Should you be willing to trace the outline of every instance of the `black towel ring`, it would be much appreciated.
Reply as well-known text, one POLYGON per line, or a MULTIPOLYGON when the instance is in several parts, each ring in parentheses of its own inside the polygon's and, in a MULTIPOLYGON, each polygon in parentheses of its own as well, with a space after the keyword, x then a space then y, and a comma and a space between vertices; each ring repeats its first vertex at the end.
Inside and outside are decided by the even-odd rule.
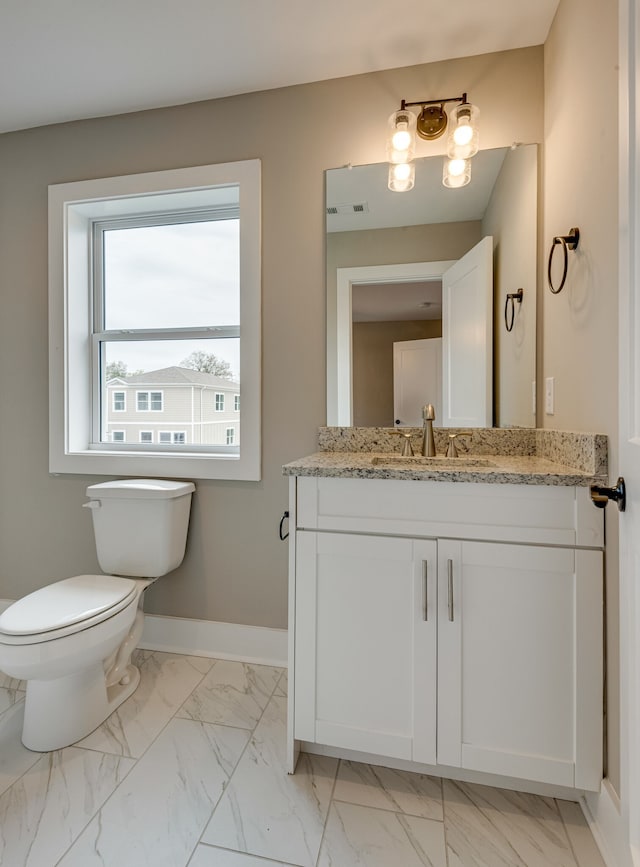
POLYGON ((506 297, 504 315, 505 325, 507 332, 511 332, 514 326, 515 310, 515 302, 522 304, 524 289, 520 288, 514 293, 508 293, 506 297))
POLYGON ((568 235, 554 237, 548 260, 548 278, 549 288, 552 294, 559 294, 564 286, 566 280, 568 268, 568 250, 576 250, 580 237, 580 233, 579 228, 575 227, 570 230, 568 235), (563 252, 563 273, 560 283, 556 289, 553 284, 551 271, 552 267, 553 256, 557 245, 561 245, 563 252))

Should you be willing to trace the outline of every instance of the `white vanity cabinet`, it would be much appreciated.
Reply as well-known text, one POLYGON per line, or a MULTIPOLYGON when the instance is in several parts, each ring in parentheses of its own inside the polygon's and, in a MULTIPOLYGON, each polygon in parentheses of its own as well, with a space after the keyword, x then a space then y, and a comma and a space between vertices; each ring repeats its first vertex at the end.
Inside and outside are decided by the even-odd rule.
POLYGON ((455 768, 585 790, 598 790, 602 774, 602 569, 603 517, 589 502, 587 488, 301 477, 291 479, 291 512, 297 526, 291 554, 291 670, 290 724, 294 740, 386 758, 405 760, 455 776, 455 768))

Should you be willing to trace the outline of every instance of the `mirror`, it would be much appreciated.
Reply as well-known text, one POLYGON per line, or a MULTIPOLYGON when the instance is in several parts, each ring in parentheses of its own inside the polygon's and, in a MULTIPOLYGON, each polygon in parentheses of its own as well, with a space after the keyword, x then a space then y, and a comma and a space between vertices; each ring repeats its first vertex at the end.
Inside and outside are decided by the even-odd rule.
POLYGON ((436 406, 437 424, 460 427, 535 427, 535 364, 536 332, 538 147, 533 144, 481 151, 473 158, 471 183, 456 190, 442 185, 443 156, 416 159, 416 182, 410 193, 395 193, 387 190, 387 163, 333 169, 326 171, 327 381, 327 424, 382 427, 422 424, 416 409, 431 401, 436 406), (477 248, 489 248, 490 269, 486 309, 482 313, 464 280, 445 276, 469 270, 455 265, 477 248), (465 403, 481 389, 483 410, 470 412, 465 403), (478 358, 486 358, 486 371, 480 387, 476 374, 485 363, 478 358), (417 383, 406 378, 410 370, 417 375, 417 383), (521 300, 507 298, 522 289, 521 300), (479 344, 485 355, 477 355, 479 344))

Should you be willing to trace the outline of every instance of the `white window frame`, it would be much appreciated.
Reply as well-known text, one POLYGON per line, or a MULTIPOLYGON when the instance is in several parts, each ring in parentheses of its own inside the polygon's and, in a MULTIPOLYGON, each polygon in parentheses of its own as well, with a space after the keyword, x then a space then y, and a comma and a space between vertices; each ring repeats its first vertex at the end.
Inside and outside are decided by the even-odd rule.
POLYGON ((235 427, 226 427, 226 440, 228 445, 235 444, 235 427))
POLYGON ((127 402, 126 397, 126 390, 113 390, 112 393, 112 412, 126 412, 126 406, 127 402), (120 393, 123 397, 123 405, 122 409, 116 408, 116 395, 120 393))
POLYGON ((260 160, 246 161, 60 184, 49 186, 49 296, 50 438, 49 462, 50 472, 115 475, 175 476, 208 479, 260 480, 261 448, 260 384, 261 333, 260 160), (237 185, 240 216, 240 329, 242 336, 239 377, 245 397, 241 417, 244 432, 238 456, 216 446, 187 445, 168 455, 137 444, 121 449, 95 442, 92 426, 96 402, 91 373, 92 265, 90 256, 92 229, 95 221, 216 207, 223 199, 225 189, 237 185))
POLYGON ((234 394, 234 409, 235 413, 240 411, 240 395, 238 394, 234 394))
POLYGON ((142 443, 146 443, 148 442, 153 443, 154 441, 153 431, 146 430, 142 431, 143 430, 139 431, 139 442, 142 443), (150 435, 151 439, 149 440, 143 440, 143 434, 147 434, 150 435))
POLYGON ((157 389, 136 390, 136 412, 162 412, 164 409, 164 394, 162 390, 157 390, 157 389), (151 394, 160 394, 160 407, 154 409, 152 405, 151 394), (139 396, 147 394, 147 409, 139 409, 139 396))
POLYGON ((176 437, 182 437, 183 441, 187 440, 186 439, 186 431, 183 430, 179 431, 158 431, 158 442, 163 445, 170 445, 176 444, 176 437), (162 436, 169 436, 169 442, 161 439, 162 436))
POLYGON ((225 412, 225 396, 224 392, 216 392, 214 399, 214 412, 225 412))
POLYGON ((122 440, 117 440, 117 442, 122 442, 126 442, 126 432, 123 430, 113 430, 110 432, 111 436, 111 441, 116 442, 114 438, 116 434, 122 434, 122 440))

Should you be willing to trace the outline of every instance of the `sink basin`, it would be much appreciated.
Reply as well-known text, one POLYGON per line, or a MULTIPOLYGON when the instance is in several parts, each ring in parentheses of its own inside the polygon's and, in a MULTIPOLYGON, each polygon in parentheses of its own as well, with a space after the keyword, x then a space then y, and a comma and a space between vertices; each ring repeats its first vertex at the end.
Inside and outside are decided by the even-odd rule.
POLYGON ((451 458, 444 456, 427 457, 419 456, 382 455, 371 458, 373 466, 414 467, 428 467, 452 469, 479 468, 488 468, 497 466, 494 461, 478 457, 461 456, 456 458, 451 458))

